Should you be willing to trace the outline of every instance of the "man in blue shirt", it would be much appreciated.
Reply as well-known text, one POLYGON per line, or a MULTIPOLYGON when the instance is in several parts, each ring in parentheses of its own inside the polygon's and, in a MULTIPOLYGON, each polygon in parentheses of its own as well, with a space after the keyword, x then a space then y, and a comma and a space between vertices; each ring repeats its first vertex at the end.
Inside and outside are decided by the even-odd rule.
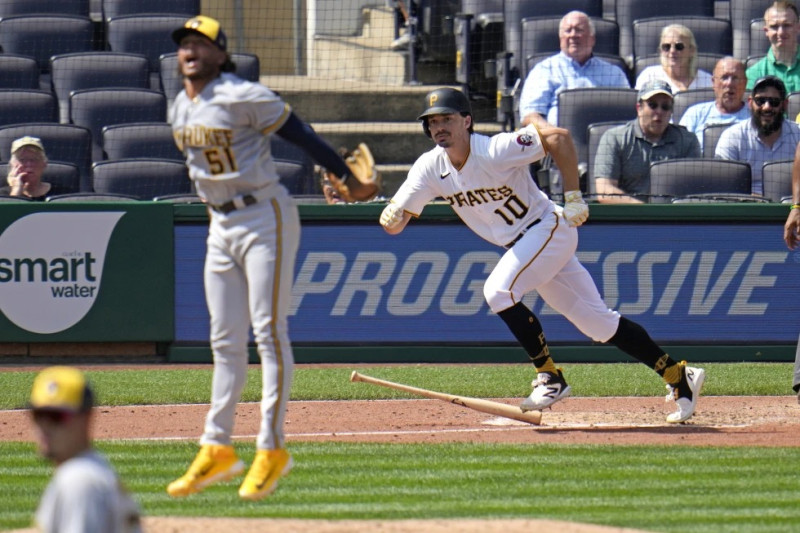
POLYGON ((740 61, 732 57, 726 57, 719 60, 715 66, 713 73, 712 82, 715 96, 715 100, 696 104, 688 108, 680 120, 680 124, 697 135, 702 152, 703 146, 703 131, 705 126, 719 124, 729 124, 750 118, 750 108, 744 103, 744 96, 747 81, 744 64, 740 61))
POLYGON ((737 123, 725 130, 722 134, 715 150, 715 158, 743 161, 750 164, 752 175, 752 194, 763 195, 762 167, 765 162, 772 161, 793 159, 800 137, 800 126, 784 117, 788 103, 786 85, 776 76, 766 76, 755 81, 748 103, 752 115, 750 120, 737 123))
POLYGON ((540 126, 546 122, 552 125, 557 125, 557 109, 558 93, 566 89, 589 87, 630 87, 628 78, 620 68, 593 56, 593 50, 595 43, 595 29, 591 20, 584 12, 572 11, 560 19, 559 36, 561 52, 537 64, 528 75, 524 84, 520 98, 520 121, 523 126, 530 124, 540 126))

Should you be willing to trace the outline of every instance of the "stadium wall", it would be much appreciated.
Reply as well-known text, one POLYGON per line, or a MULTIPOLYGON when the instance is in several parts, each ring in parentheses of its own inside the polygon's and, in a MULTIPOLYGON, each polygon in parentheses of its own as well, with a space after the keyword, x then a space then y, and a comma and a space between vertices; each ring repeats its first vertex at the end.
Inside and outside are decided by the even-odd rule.
MULTIPOLYGON (((101 346, 110 354, 155 355, 171 361, 209 362, 207 316, 201 283, 207 219, 203 206, 136 203, 8 206, 0 214, 0 356, 56 355, 59 348, 76 356, 98 353, 101 346)), ((303 235, 296 267, 294 298, 290 326, 298 362, 523 362, 525 357, 501 322, 491 315, 482 298, 482 284, 501 251, 477 238, 460 223, 447 205, 433 205, 401 236, 390 238, 375 222, 382 206, 378 203, 346 206, 302 205, 303 235)), ((675 356, 706 360, 792 361, 798 331, 794 301, 786 296, 800 289, 796 268, 800 254, 787 250, 780 236, 786 205, 689 204, 685 205, 593 206, 591 223, 582 228, 578 255, 592 274, 608 303, 644 326, 675 356)), ((563 361, 611 361, 628 359, 614 349, 593 344, 533 294, 525 300, 541 318, 549 339, 563 361)))

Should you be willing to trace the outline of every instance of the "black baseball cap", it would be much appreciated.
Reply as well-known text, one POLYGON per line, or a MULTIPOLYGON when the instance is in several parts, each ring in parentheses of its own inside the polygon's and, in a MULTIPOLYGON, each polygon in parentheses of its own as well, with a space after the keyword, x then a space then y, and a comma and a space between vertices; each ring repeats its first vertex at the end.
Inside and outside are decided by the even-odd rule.
POLYGON ((756 93, 760 89, 767 87, 774 87, 779 91, 782 99, 786 99, 787 95, 786 87, 783 81, 777 77, 772 75, 768 75, 760 78, 755 82, 751 91, 751 95, 756 93))

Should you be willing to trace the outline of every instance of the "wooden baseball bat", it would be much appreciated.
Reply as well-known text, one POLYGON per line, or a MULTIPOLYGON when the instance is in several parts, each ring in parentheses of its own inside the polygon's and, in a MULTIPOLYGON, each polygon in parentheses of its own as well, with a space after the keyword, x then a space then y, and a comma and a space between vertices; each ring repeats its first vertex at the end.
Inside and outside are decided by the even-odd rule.
POLYGON ((470 397, 465 397, 443 393, 388 381, 358 373, 357 371, 353 371, 350 378, 350 382, 365 382, 414 394, 428 398, 440 400, 488 414, 499 416, 537 425, 541 423, 541 411, 531 411, 523 412, 520 408, 498 402, 470 397))

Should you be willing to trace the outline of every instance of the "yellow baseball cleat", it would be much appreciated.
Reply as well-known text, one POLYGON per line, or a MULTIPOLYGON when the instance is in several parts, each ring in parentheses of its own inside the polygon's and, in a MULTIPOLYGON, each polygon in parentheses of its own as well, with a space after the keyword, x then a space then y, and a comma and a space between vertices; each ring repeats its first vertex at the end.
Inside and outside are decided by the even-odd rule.
POLYGON ((239 495, 242 499, 251 500, 259 500, 269 495, 277 488, 278 480, 289 473, 293 466, 293 460, 290 454, 284 449, 275 449, 273 450, 257 450, 256 456, 246 477, 239 490, 239 495))
POLYGON ((168 494, 173 497, 184 497, 201 491, 212 484, 231 479, 244 471, 244 464, 236 455, 233 446, 227 445, 203 445, 188 470, 183 476, 169 484, 167 488, 168 494))

